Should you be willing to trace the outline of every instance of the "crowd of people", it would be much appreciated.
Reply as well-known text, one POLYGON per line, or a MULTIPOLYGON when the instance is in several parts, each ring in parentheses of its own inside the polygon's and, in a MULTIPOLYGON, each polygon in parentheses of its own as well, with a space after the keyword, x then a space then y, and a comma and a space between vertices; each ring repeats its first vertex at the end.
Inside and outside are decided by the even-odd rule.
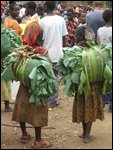
MULTIPOLYGON (((104 1, 94 1, 93 7, 80 5, 76 7, 70 8, 64 7, 59 3, 54 2, 56 1, 45 1, 44 3, 37 6, 35 2, 31 1, 19 6, 16 2, 2 3, 6 1, 1 1, 1 22, 6 28, 10 28, 16 31, 16 33, 20 36, 22 40, 24 45, 27 44, 35 48, 38 46, 44 47, 46 51, 40 51, 41 55, 46 55, 50 58, 53 68, 56 73, 56 79, 59 86, 60 80, 60 71, 57 63, 60 57, 63 53, 62 48, 65 47, 72 47, 76 45, 84 47, 88 47, 87 43, 87 39, 91 39, 97 44, 101 44, 112 43, 112 9, 105 9, 104 1)), ((48 120, 48 107, 55 107, 60 104, 58 99, 59 95, 59 90, 55 95, 51 95, 48 101, 48 104, 44 106, 37 110, 33 104, 29 104, 27 100, 29 97, 29 92, 28 88, 21 84, 19 88, 15 103, 12 120, 20 123, 22 133, 21 142, 26 144, 31 138, 30 134, 26 130, 26 124, 24 123, 29 123, 34 126, 35 130, 35 140, 32 146, 35 148, 41 148, 53 146, 50 142, 46 140, 42 140, 41 133, 41 127, 47 126, 48 120)), ((95 83, 97 84, 91 85, 92 88, 88 97, 87 103, 83 103, 86 101, 83 95, 81 102, 77 100, 77 94, 74 100, 73 108, 72 121, 78 123, 82 122, 83 128, 83 134, 79 137, 84 138, 84 142, 87 143, 95 139, 96 138, 90 135, 92 123, 97 119, 104 120, 104 115, 103 106, 106 102, 106 96, 99 93, 99 83, 95 83)), ((6 94, 6 97, 1 98, 5 101, 5 111, 11 111, 11 108, 9 106, 9 100, 11 100, 10 91, 10 87, 7 83, 7 81, 2 81, 5 83, 2 83, 3 89, 2 94, 6 94), (8 93, 6 93, 7 89, 8 93)), ((109 108, 112 113, 112 93, 110 93, 109 97, 109 108)))

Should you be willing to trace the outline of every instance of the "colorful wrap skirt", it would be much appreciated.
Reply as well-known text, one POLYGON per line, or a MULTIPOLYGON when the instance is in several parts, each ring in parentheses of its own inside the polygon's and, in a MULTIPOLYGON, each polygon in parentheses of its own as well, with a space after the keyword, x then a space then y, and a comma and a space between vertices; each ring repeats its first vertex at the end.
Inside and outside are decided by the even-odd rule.
POLYGON ((99 90, 100 85, 97 82, 96 84, 92 84, 90 89, 89 96, 88 94, 87 100, 83 94, 82 96, 78 98, 76 92, 75 98, 73 103, 72 120, 74 122, 78 122, 76 123, 84 122, 86 123, 91 122, 95 122, 97 118, 98 119, 102 121, 104 119, 104 115, 103 106, 102 98, 101 94, 99 90))

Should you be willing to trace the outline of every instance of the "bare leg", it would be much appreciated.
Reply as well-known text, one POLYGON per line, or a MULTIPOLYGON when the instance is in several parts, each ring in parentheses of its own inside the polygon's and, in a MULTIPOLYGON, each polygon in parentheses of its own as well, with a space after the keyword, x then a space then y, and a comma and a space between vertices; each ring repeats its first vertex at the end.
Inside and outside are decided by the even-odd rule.
POLYGON ((25 122, 20 122, 20 125, 23 136, 26 136, 28 134, 26 130, 26 126, 25 122))
POLYGON ((27 143, 31 138, 31 136, 27 133, 26 129, 26 125, 25 122, 20 122, 20 125, 22 133, 23 134, 21 138, 21 143, 27 143))
POLYGON ((84 138, 85 137, 86 129, 86 124, 87 123, 83 122, 82 121, 83 133, 79 135, 80 138, 84 138))
POLYGON ((88 122, 90 123, 86 123, 86 131, 84 139, 84 142, 87 143, 95 139, 95 137, 90 135, 92 124, 92 122, 88 122))
POLYGON ((12 110, 9 106, 9 101, 7 100, 4 101, 5 107, 4 111, 7 112, 11 112, 12 110))
POLYGON ((35 139, 38 143, 41 139, 41 127, 35 127, 35 139))
POLYGON ((32 147, 36 149, 41 148, 47 148, 53 145, 48 141, 46 140, 42 140, 41 135, 41 127, 35 127, 35 140, 33 144, 32 143, 32 147))

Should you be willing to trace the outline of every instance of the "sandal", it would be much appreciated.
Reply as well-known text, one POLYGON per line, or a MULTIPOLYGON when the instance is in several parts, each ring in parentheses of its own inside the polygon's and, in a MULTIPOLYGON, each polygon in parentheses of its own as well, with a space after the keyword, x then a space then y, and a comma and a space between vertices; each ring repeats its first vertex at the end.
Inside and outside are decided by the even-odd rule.
POLYGON ((38 142, 36 141, 35 140, 34 144, 32 144, 32 147, 36 149, 41 148, 47 148, 52 146, 52 145, 49 141, 45 140, 42 140, 38 142))
POLYGON ((41 143, 44 147, 45 148, 53 146, 51 145, 53 144, 46 140, 42 140, 40 141, 41 143))
POLYGON ((21 139, 20 143, 21 142, 22 143, 26 143, 31 139, 31 135, 29 134, 25 135, 27 136, 22 136, 21 139))

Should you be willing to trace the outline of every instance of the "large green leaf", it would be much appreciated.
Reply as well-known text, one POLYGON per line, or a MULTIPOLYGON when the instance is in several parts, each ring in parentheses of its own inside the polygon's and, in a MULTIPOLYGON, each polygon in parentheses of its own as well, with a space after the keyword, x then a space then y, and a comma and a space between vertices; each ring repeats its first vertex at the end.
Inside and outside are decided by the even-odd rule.
POLYGON ((7 36, 6 34, 1 34, 1 59, 2 59, 7 56, 7 55, 11 53, 11 46, 10 41, 7 36))

